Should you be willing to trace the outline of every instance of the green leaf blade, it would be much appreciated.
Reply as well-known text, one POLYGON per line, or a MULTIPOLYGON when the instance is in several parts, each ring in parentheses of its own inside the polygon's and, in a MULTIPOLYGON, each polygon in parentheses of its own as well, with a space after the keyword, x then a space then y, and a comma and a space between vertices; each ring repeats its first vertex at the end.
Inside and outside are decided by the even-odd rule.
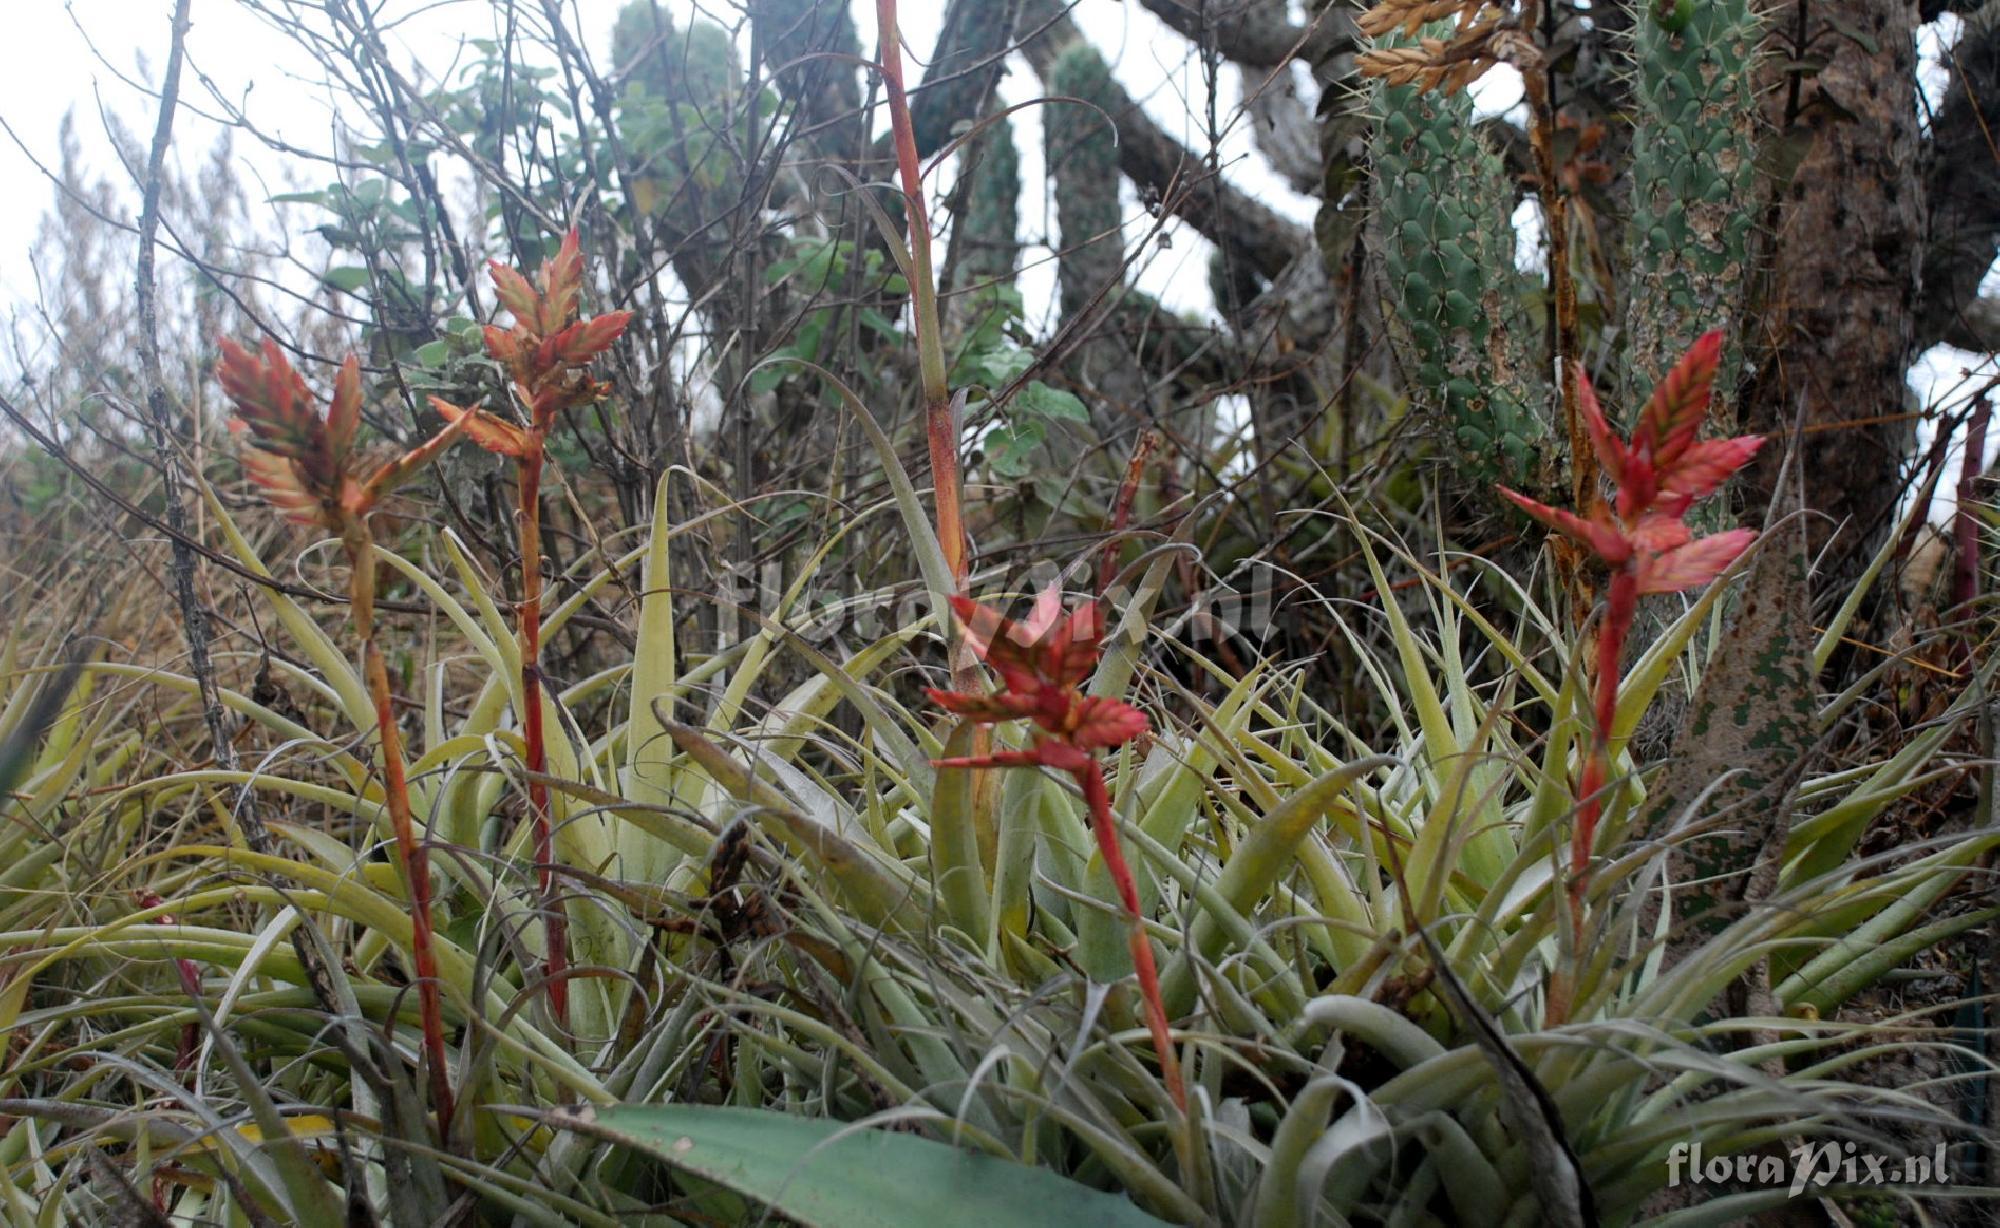
POLYGON ((653 1155, 672 1166, 754 1199, 811 1228, 928 1228, 943 1218, 984 1228, 1039 1228, 1058 1223, 1077 1228, 1162 1228, 1163 1223, 1122 1198, 1085 1187, 1055 1174, 906 1133, 895 1133, 753 1109, 717 1106, 625 1104, 558 1115, 553 1121, 653 1155))

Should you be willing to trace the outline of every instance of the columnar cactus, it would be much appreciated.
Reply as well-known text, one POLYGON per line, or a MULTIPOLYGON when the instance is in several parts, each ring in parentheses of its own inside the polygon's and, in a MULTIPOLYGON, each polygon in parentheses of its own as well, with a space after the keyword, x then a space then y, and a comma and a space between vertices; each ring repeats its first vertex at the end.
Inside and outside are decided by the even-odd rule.
MULTIPOLYGON (((1759 112, 1749 62, 1756 53, 1763 23, 1750 0, 1705 0, 1663 16, 1650 4, 1633 21, 1631 220, 1626 257, 1628 271, 1623 314, 1628 387, 1652 386, 1696 337, 1709 329, 1733 325, 1741 309, 1755 215, 1755 127, 1759 112)), ((1728 396, 1738 356, 1734 346, 1724 357, 1719 379, 1721 427, 1733 426, 1734 400, 1728 396)))
POLYGON ((1049 81, 1051 94, 1087 103, 1059 102, 1044 109, 1047 165, 1056 185, 1055 195, 1061 246, 1059 265, 1059 298, 1063 318, 1073 318, 1109 286, 1115 292, 1121 281, 1125 256, 1120 228, 1119 169, 1116 133, 1108 107, 1111 79, 1108 67, 1094 49, 1080 42, 1067 47, 1053 66, 1049 81))
MULTIPOLYGON (((1469 6, 1384 0, 1359 23, 1379 38, 1363 67, 1384 80, 1374 88, 1376 209, 1372 232, 1389 292, 1392 331, 1417 396, 1442 417, 1469 478, 1525 481, 1553 493, 1565 458, 1564 438, 1574 447, 1576 424, 1543 389, 1541 340, 1521 319, 1523 299, 1513 261, 1512 185, 1497 155, 1480 141, 1463 87, 1493 62, 1533 63, 1536 53, 1522 34, 1491 23, 1469 6)), ((1628 386, 1653 386, 1699 333, 1736 320, 1747 275, 1754 209, 1757 103, 1750 66, 1761 32, 1750 0, 1634 7, 1630 220, 1621 276, 1623 308, 1619 326, 1628 386)), ((1539 128, 1530 134, 1546 206, 1565 174, 1552 95, 1539 96, 1539 128)), ((1730 389, 1738 359, 1725 355, 1718 383, 1730 389)), ((1573 331, 1557 348, 1580 357, 1573 331)), ((1590 475, 1580 467, 1572 477, 1586 487, 1590 475)))
POLYGON ((976 160, 969 189, 957 277, 959 287, 1013 283, 1020 251, 1018 205, 1021 184, 1019 158, 1010 122, 1003 117, 985 127, 971 149, 976 160))
POLYGON ((1537 378, 1515 262, 1514 193, 1506 167, 1473 126, 1471 98, 1410 85, 1376 85, 1373 151, 1377 193, 1371 238, 1380 255, 1394 340, 1415 394, 1443 418, 1457 457, 1470 476, 1551 489, 1559 461, 1554 415, 1544 380, 1537 378))

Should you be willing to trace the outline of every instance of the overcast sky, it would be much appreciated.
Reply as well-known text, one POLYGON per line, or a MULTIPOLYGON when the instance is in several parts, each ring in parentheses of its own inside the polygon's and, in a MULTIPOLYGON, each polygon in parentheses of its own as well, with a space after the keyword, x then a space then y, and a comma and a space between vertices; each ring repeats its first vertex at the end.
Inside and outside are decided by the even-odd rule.
MULTIPOLYGON (((12 136, 0 132, 0 181, 11 186, 0 198, 0 299, 16 304, 32 300, 35 291, 27 254, 51 194, 41 166, 55 165, 60 117, 72 106, 91 164, 108 171, 120 170, 102 133, 99 108, 112 112, 142 138, 150 133, 158 105, 138 83, 154 84, 163 70, 172 0, 11 0, 9 38, 34 52, 15 56, 15 70, 0 76, 0 114, 12 136)), ((252 12, 229 0, 194 0, 175 151, 183 167, 199 164, 218 134, 216 97, 234 100, 270 135, 307 149, 331 148, 336 101, 312 60, 252 12)), ((1095 2, 1080 5, 1076 17, 1130 91, 1165 128, 1199 149, 1204 142, 1193 127, 1203 116, 1199 67, 1186 40, 1166 29, 1138 6, 1095 2)), ((387 37, 407 58, 436 74, 447 70, 462 40, 494 34, 495 13, 486 0, 407 1, 386 8, 387 37)), ((1148 252, 1140 283, 1179 309, 1205 308, 1207 247, 1191 231, 1179 227, 1169 248, 1148 252)), ((1247 123, 1238 121, 1227 135, 1223 151, 1229 177, 1295 220, 1309 224, 1314 203, 1288 190, 1253 154, 1247 123)), ((1024 181, 1023 226, 1036 237, 1053 228, 1042 170, 1038 111, 1030 108, 1016 114, 1024 181)), ((292 166, 240 136, 235 146, 245 171, 273 192, 324 185, 325 168, 292 166)), ((610 32, 622 0, 565 0, 571 23, 598 62, 608 64, 610 32)), ((939 4, 905 3, 900 21, 911 61, 927 56, 936 36, 939 4)), ((1031 305, 1049 300, 1054 268, 1031 249, 1023 288, 1031 305)), ((1040 94, 1025 64, 1017 59, 1001 88, 1005 102, 1023 101, 1040 94)), ((874 5, 854 6, 863 52, 875 47, 874 5)), ((1238 101, 1233 71, 1223 74, 1220 113, 1228 124, 1238 101)), ((684 23, 695 7, 689 0, 667 0, 665 7, 684 23)), ((1136 238, 1141 218, 1135 202, 1130 209, 1136 238)), ((920 79, 921 63, 910 63, 906 71, 920 79)))

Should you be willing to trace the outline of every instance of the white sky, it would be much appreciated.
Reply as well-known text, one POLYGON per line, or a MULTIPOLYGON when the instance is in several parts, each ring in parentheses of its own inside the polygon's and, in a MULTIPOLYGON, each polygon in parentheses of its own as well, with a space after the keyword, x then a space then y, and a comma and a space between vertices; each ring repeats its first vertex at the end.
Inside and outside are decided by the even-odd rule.
MULTIPOLYGON (((35 52, 0 77, 0 115, 14 135, 0 134, 0 181, 12 186, 0 196, 0 301, 22 303, 35 295, 28 253, 51 190, 36 163, 55 165, 59 119, 73 106, 86 155, 101 170, 119 169, 98 119, 99 107, 114 114, 143 139, 150 136, 158 104, 133 81, 156 82, 164 64, 172 0, 10 0, 10 38, 35 52)), ((236 100, 267 134, 310 150, 331 148, 337 99, 310 58, 252 12, 229 0, 194 0, 175 142, 181 166, 198 165, 218 134, 216 96, 236 100)), ((1186 103, 1201 94, 1199 67, 1188 43, 1136 5, 1086 3, 1075 16, 1117 73, 1156 121, 1197 149, 1206 143, 1194 126, 1201 110, 1186 103)), ((386 35, 407 57, 399 68, 420 61, 436 75, 450 66, 458 40, 495 34, 493 9, 482 0, 393 3, 384 17, 404 16, 386 35)), ((1179 309, 1205 309, 1207 245, 1180 226, 1169 249, 1148 254, 1140 284, 1179 309)), ((1296 221, 1309 225, 1314 203, 1292 192, 1254 157, 1246 123, 1237 121, 1223 142, 1229 178, 1296 221)), ((1043 187, 1039 113, 1030 107, 1015 115, 1024 178, 1023 225, 1030 237, 1053 230, 1052 206, 1043 187)), ((235 144, 246 170, 272 192, 323 186, 325 167, 292 167, 241 135, 235 144)), ((600 62, 608 62, 610 30, 623 0, 564 0, 571 27, 600 62)), ((913 84, 934 41, 940 5, 904 3, 900 18, 913 84)), ((1031 248, 1023 288, 1031 305, 1052 298, 1053 269, 1031 248)), ((1041 93, 1018 56, 1001 89, 1006 102, 1025 101, 1041 93)), ((864 54, 874 48, 874 5, 857 2, 854 12, 864 54)), ((1223 72, 1220 112, 1228 124, 1238 102, 1234 71, 1223 72)), ((696 5, 689 0, 668 0, 665 7, 684 23, 696 5)), ((1129 201, 1135 239, 1146 220, 1129 201)))

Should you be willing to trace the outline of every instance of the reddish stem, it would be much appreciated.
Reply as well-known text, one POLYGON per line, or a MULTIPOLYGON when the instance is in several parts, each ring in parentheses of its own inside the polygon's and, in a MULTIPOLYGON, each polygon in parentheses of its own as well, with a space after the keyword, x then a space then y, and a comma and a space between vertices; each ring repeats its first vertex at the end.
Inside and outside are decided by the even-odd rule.
POLYGON ((1981 557, 1979 523, 1975 508, 1978 480, 1983 467, 1992 403, 1982 395, 1976 402, 1966 428, 1963 460, 1956 489, 1957 503, 1954 519, 1954 535, 1957 548, 1957 565, 1953 594, 1954 604, 1963 607, 1978 596, 1981 557))
POLYGON ((1152 951, 1144 927, 1140 900, 1134 878, 1122 852, 1111 802, 1100 765, 1094 759, 1072 771, 1091 814, 1093 832, 1127 914, 1129 947, 1141 990, 1148 1027, 1172 1102, 1184 1116, 1188 1107, 1178 1061, 1172 1042, 1152 951))
POLYGON ((934 483, 938 535, 955 587, 963 590, 968 564, 962 515, 956 418, 947 401, 927 411, 926 436, 934 483))
POLYGON ((1603 808, 1601 794, 1610 776, 1610 752, 1621 678, 1624 647, 1637 612, 1638 580, 1634 567, 1628 564, 1614 572, 1609 586, 1606 616, 1598 638, 1592 739, 1579 786, 1579 808, 1572 839, 1569 893, 1571 898, 1573 933, 1580 951, 1583 931, 1582 901, 1588 885, 1591 853, 1603 808))
POLYGON ((1129 460, 1115 500, 1099 567, 1097 594, 1102 599, 1116 574, 1121 537, 1128 525, 1132 508, 1143 476, 1145 465, 1158 444, 1159 436, 1156 431, 1148 430, 1140 435, 1129 460))
POLYGON ((540 563, 539 494, 544 460, 543 437, 537 428, 528 454, 517 463, 520 490, 518 511, 523 593, 519 617, 522 705, 521 716, 532 818, 539 904, 543 912, 547 951, 544 962, 544 980, 551 1012, 558 1026, 566 1028, 569 1019, 567 988, 567 916, 556 890, 551 800, 546 782, 547 762, 539 663, 542 581, 540 563))
MULTIPOLYGON (((426 846, 416 838, 409 803, 398 728, 394 717, 385 662, 372 630, 372 611, 356 608, 356 620, 363 630, 365 675, 375 709, 382 752, 389 815, 412 904, 412 958, 417 983, 424 1048, 434 1104, 438 1114, 440 1137, 448 1137, 454 1110, 449 1081, 438 971, 433 938, 432 906, 426 846)), ((371 554, 364 552, 352 561, 357 568, 374 566, 371 554)))
POLYGON ((877 0, 879 63, 889 107, 900 181, 905 199, 910 246, 912 307, 926 415, 927 439, 935 492, 937 535, 956 588, 962 589, 967 567, 958 449, 958 426, 949 395, 932 268, 931 237, 922 193, 921 169, 903 77, 896 0, 877 0))

